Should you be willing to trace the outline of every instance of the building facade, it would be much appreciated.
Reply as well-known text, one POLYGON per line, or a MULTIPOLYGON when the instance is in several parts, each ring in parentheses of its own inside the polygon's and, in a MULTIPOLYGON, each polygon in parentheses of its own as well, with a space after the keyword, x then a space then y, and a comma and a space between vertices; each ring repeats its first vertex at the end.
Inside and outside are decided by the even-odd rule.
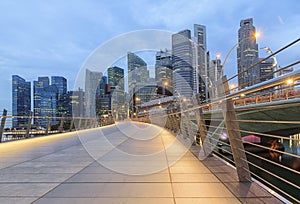
POLYGON ((13 116, 17 116, 19 117, 14 117, 12 121, 12 125, 14 128, 26 126, 28 122, 28 118, 20 118, 23 116, 29 116, 31 109, 31 83, 26 81, 21 77, 17 75, 13 75, 12 78, 12 114, 13 116))
POLYGON ((112 115, 115 120, 121 120, 125 118, 126 118, 126 111, 125 106, 127 107, 125 104, 125 97, 124 76, 124 69, 123 69, 119 67, 116 66, 108 68, 108 79, 110 98, 110 106, 112 115))
POLYGON ((119 86, 120 89, 124 90, 124 69, 123 69, 119 67, 115 66, 113 67, 109 67, 107 72, 108 74, 108 83, 112 85, 110 86, 119 86))
POLYGON ((91 71, 88 69, 86 69, 85 76, 85 116, 88 117, 96 117, 96 97, 97 89, 101 80, 102 76, 103 76, 102 72, 99 72, 91 71))
POLYGON ((33 98, 34 102, 33 106, 34 118, 34 123, 36 126, 40 126, 42 122, 43 119, 41 118, 42 116, 41 105, 42 107, 42 95, 44 91, 44 88, 48 87, 50 84, 49 78, 47 77, 38 77, 38 79, 37 81, 33 81, 33 98))
POLYGON ((61 117, 66 116, 71 114, 68 111, 68 102, 67 85, 67 79, 61 76, 52 76, 51 79, 51 85, 55 85, 57 88, 58 97, 57 112, 57 116, 61 117))
POLYGON ((68 113, 73 117, 82 117, 85 115, 84 112, 84 93, 83 89, 79 88, 75 91, 70 91, 66 94, 68 94, 67 101, 68 99, 68 106, 67 104, 68 109, 68 113))
POLYGON ((239 89, 240 89, 259 83, 258 79, 260 75, 260 71, 259 66, 255 66, 249 69, 249 67, 258 62, 258 45, 256 42, 256 29, 253 24, 253 20, 254 19, 250 18, 249 19, 241 20, 240 23, 240 27, 238 31, 238 45, 237 50, 238 76, 238 83, 239 89))
POLYGON ((205 101, 208 97, 208 91, 207 87, 209 83, 208 78, 208 64, 209 62, 207 50, 206 35, 206 26, 202 25, 194 24, 194 55, 194 90, 198 95, 200 99, 200 101, 205 101))
POLYGON ((183 97, 192 97, 194 92, 194 80, 193 57, 192 45, 191 34, 191 30, 184 30, 172 35, 172 56, 173 78, 173 86, 174 90, 173 92, 183 97))
MULTIPOLYGON (((260 79, 259 77, 260 82, 266 81, 271 79, 274 78, 274 73, 273 75, 274 69, 274 59, 272 58, 270 58, 266 60, 261 62, 259 65, 260 71, 260 79)), ((262 58, 259 59, 262 60, 262 58)))
POLYGON ((172 53, 166 49, 167 50, 157 52, 155 58, 156 58, 155 69, 155 80, 157 85, 161 90, 161 95, 165 96, 170 94, 167 93, 173 93, 173 88, 172 84, 173 78, 172 57, 172 53))
POLYGON ((40 116, 42 117, 41 121, 39 125, 39 126, 46 127, 48 126, 48 121, 46 117, 50 117, 50 126, 55 125, 58 123, 59 119, 57 119, 58 97, 58 87, 57 89, 56 85, 49 85, 43 89, 43 91, 41 94, 41 107, 40 105, 41 111, 40 116))
POLYGON ((126 102, 129 104, 129 116, 133 118, 136 114, 136 104, 140 97, 138 91, 139 90, 143 87, 148 85, 149 83, 149 72, 147 68, 147 63, 141 58, 135 54, 130 52, 129 51, 127 55, 128 73, 128 97, 126 102))

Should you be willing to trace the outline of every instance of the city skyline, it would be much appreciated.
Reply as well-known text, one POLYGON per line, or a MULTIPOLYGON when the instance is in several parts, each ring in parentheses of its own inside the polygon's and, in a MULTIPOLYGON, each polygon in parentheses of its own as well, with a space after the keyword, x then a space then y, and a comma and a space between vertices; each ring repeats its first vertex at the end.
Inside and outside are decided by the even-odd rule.
MULTIPOLYGON (((2 30, 0 68, 2 72, 0 85, 5 91, 1 92, 0 103, 2 108, 11 108, 10 80, 12 74, 17 74, 32 82, 38 76, 60 75, 69 79, 68 87, 73 87, 78 70, 90 53, 103 42, 123 33, 135 30, 151 28, 169 30, 175 33, 184 29, 192 29, 193 23, 207 26, 207 49, 213 57, 216 53, 220 53, 222 61, 228 51, 237 41, 237 30, 239 26, 239 21, 250 17, 254 19, 256 28, 262 32, 262 37, 258 40, 259 48, 266 46, 271 47, 273 51, 278 49, 298 37, 299 29, 297 25, 299 17, 297 10, 296 1, 290 1, 282 5, 281 1, 274 1, 265 8, 266 1, 251 1, 239 2, 229 1, 224 6, 220 0, 208 3, 195 1, 177 1, 173 2, 163 1, 156 5, 148 1, 141 2, 137 1, 111 3, 87 1, 83 3, 76 3, 69 7, 69 2, 39 3, 33 1, 23 2, 13 1, 15 2, 1 2, 1 19, 2 30), (142 19, 134 9, 139 8, 145 11, 142 19), (98 13, 106 14, 106 21, 100 20, 98 13), (178 7, 185 15, 176 15, 178 7), (63 20, 57 24, 59 18, 63 20), (128 6, 128 10, 122 8, 128 6), (13 17, 8 13, 14 13, 13 17), (244 12, 239 11, 244 8, 244 12), (115 29, 118 24, 118 29, 115 29)), ((231 75, 236 72, 236 68, 225 68, 225 74, 231 75)), ((279 65, 285 63, 285 58, 278 56, 279 65)), ((287 58, 296 58, 296 52, 285 56, 287 58)), ((234 59, 230 60, 235 64, 234 59)), ((259 51, 266 55, 264 51, 259 51)))

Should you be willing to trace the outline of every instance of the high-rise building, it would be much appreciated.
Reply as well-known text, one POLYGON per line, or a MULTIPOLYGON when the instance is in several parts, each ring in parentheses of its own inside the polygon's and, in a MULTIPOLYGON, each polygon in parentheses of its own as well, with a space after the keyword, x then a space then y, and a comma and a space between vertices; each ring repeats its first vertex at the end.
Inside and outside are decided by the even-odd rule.
POLYGON ((122 119, 126 117, 125 104, 125 98, 124 79, 124 69, 115 66, 113 67, 108 68, 108 80, 110 96, 110 107, 113 115, 116 120, 122 119))
POLYGON ((259 66, 255 66, 249 69, 248 68, 252 65, 258 62, 258 46, 256 42, 256 30, 253 24, 253 19, 251 18, 249 19, 241 20, 240 23, 240 27, 238 31, 238 43, 237 52, 238 74, 239 72, 238 80, 238 84, 240 89, 250 86, 259 82, 259 81, 255 79, 258 79, 260 75, 260 71, 259 66))
POLYGON ((140 99, 138 95, 139 94, 136 94, 140 88, 148 85, 149 81, 149 70, 147 70, 147 63, 141 58, 135 54, 130 52, 129 51, 127 55, 128 71, 128 83, 129 103, 129 113, 131 117, 133 117, 135 113, 136 115, 135 108, 136 100, 140 99))
POLYGON ((96 113, 97 117, 106 117, 111 114, 111 101, 110 88, 110 84, 108 84, 108 77, 106 76, 102 76, 99 84, 97 89, 96 98, 96 113))
POLYGON ((124 90, 124 69, 123 69, 119 67, 116 66, 108 68, 108 83, 112 85, 110 86, 119 86, 120 89, 124 90))
POLYGON ((102 72, 96 72, 86 69, 85 82, 85 113, 87 117, 96 117, 96 97, 97 89, 99 85, 101 79, 103 75, 102 72))
POLYGON ((39 126, 46 127, 47 127, 47 121, 46 117, 50 117, 50 125, 56 125, 58 122, 57 116, 58 96, 58 88, 55 86, 57 85, 50 85, 46 87, 45 87, 42 92, 41 95, 41 107, 40 105, 41 111, 40 116, 44 117, 42 118, 40 123, 39 126))
POLYGON ((68 102, 67 85, 67 81, 64 77, 60 76, 52 76, 51 79, 51 85, 55 85, 57 88, 58 92, 57 111, 57 116, 61 117, 65 115, 68 115, 68 102))
POLYGON ((60 76, 52 76, 51 79, 51 85, 56 85, 56 86, 58 90, 58 94, 61 95, 66 94, 67 92, 67 81, 64 77, 60 76))
POLYGON ((70 116, 77 117, 83 117, 84 115, 84 92, 82 89, 78 88, 78 90, 74 91, 69 91, 68 94, 68 113, 70 113, 70 116))
POLYGON ((209 83, 208 80, 208 71, 209 73, 208 66, 209 61, 208 57, 206 39, 206 26, 202 25, 194 24, 194 42, 195 40, 194 47, 194 59, 194 68, 195 66, 194 73, 194 91, 199 94, 200 101, 205 101, 208 97, 208 90, 207 88, 209 83))
POLYGON ((217 95, 216 90, 217 92, 217 81, 223 76, 222 69, 221 61, 220 59, 216 59, 214 60, 210 60, 210 62, 208 68, 208 87, 210 87, 208 91, 209 93, 210 98, 215 98, 217 95))
POLYGON ((38 118, 41 116, 42 116, 41 111, 42 93, 44 92, 44 88, 48 87, 50 85, 49 78, 47 77, 38 77, 38 81, 33 81, 33 98, 34 102, 33 106, 34 114, 34 123, 37 127, 38 126, 41 124, 42 118, 38 118))
POLYGON ((172 56, 173 78, 173 84, 174 92, 181 96, 188 97, 192 97, 194 92, 194 83, 193 54, 192 50, 191 31, 189 30, 184 30, 172 35, 172 56))
POLYGON ((20 118, 23 116, 29 116, 31 108, 31 84, 30 82, 26 82, 25 79, 24 79, 17 75, 13 75, 12 78, 12 114, 13 116, 17 116, 19 117, 14 117, 12 122, 13 122, 12 126, 15 127, 21 127, 27 125, 28 121, 28 118, 20 118))
POLYGON ((50 125, 54 125, 57 124, 58 120, 56 117, 60 117, 65 115, 70 116, 68 104, 67 84, 67 80, 63 77, 59 76, 51 76, 51 86, 50 84, 49 77, 38 77, 38 81, 34 81, 33 89, 34 101, 34 124, 37 126, 47 127, 47 117, 50 117, 50 125))
POLYGON ((160 51, 156 53, 155 73, 155 80, 158 87, 159 88, 161 89, 161 94, 164 95, 171 95, 167 93, 173 93, 172 79, 173 77, 172 58, 172 53, 166 49, 165 51, 160 50, 160 51))
POLYGON ((128 52, 127 56, 128 72, 128 85, 129 93, 132 88, 133 88, 134 84, 139 83, 147 83, 149 78, 149 72, 147 69, 147 63, 141 58, 135 54, 134 53, 128 52))
MULTIPOLYGON (((270 58, 268 59, 264 61, 263 61, 259 64, 260 72, 259 82, 266 81, 271 79, 275 76, 273 76, 274 63, 274 59, 272 58, 270 58)), ((261 60, 262 60, 262 58, 258 59, 261 60)))
MULTIPOLYGON (((279 76, 287 74, 293 72, 294 68, 293 70, 293 67, 289 67, 289 68, 281 70, 280 72, 279 70, 279 76)), ((279 66, 279 68, 280 68, 280 67, 279 66)))

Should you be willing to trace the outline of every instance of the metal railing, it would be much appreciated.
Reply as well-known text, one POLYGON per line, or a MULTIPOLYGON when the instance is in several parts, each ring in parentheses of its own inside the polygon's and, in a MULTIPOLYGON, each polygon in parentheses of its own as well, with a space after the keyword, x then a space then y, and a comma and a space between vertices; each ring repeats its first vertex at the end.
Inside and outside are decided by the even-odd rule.
POLYGON ((114 123, 114 119, 112 117, 106 118, 101 119, 92 117, 69 117, 65 116, 57 117, 50 117, 32 116, 32 113, 27 115, 21 116, 17 116, 9 115, 9 113, 5 108, 0 118, 1 123, 0 126, 0 143, 3 142, 13 141, 23 139, 47 135, 73 131, 93 128, 103 126, 109 125, 114 123))
MULTIPOLYGON (((294 203, 300 203, 300 122, 299 118, 300 112, 300 90, 299 86, 300 76, 300 70, 297 69, 292 72, 237 91, 230 90, 228 82, 239 75, 236 75, 228 80, 224 78, 219 81, 218 91, 218 97, 208 100, 201 104, 195 103, 194 99, 185 99, 185 103, 180 97, 170 105, 163 107, 166 111, 156 116, 150 115, 151 111, 141 114, 138 120, 142 122, 149 122, 152 117, 163 117, 166 121, 164 127, 197 145, 204 157, 213 154, 223 159, 236 167, 240 182, 251 182, 255 178, 285 198, 294 203)), ((277 54, 292 45, 300 41, 298 38, 297 40, 274 53, 277 54)), ((291 65, 296 66, 300 65, 298 60, 291 65)), ((268 59, 275 55, 273 54, 261 61, 268 59)), ((249 69, 254 67, 260 63, 250 67, 249 69)))

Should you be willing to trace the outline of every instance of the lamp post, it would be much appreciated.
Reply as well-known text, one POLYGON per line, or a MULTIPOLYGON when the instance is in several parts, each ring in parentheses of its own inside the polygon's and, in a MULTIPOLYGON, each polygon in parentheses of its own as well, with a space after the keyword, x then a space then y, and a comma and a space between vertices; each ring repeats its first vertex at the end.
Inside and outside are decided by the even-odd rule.
POLYGON ((164 85, 163 90, 163 96, 167 95, 166 94, 166 87, 168 86, 168 82, 166 81, 162 84, 164 85))
MULTIPOLYGON (((274 63, 273 62, 273 67, 275 67, 275 70, 276 72, 274 77, 278 78, 277 77, 279 76, 278 69, 278 65, 276 56, 274 56, 276 55, 272 56, 274 63)), ((273 54, 273 51, 268 47, 262 47, 264 48, 260 48, 266 51, 271 54, 273 54)))
POLYGON ((255 32, 253 35, 246 38, 244 38, 240 41, 235 44, 229 51, 226 56, 222 65, 221 72, 223 76, 224 74, 224 67, 229 57, 235 48, 241 43, 252 38, 256 39, 257 38, 261 35, 260 34, 259 32, 255 32))

